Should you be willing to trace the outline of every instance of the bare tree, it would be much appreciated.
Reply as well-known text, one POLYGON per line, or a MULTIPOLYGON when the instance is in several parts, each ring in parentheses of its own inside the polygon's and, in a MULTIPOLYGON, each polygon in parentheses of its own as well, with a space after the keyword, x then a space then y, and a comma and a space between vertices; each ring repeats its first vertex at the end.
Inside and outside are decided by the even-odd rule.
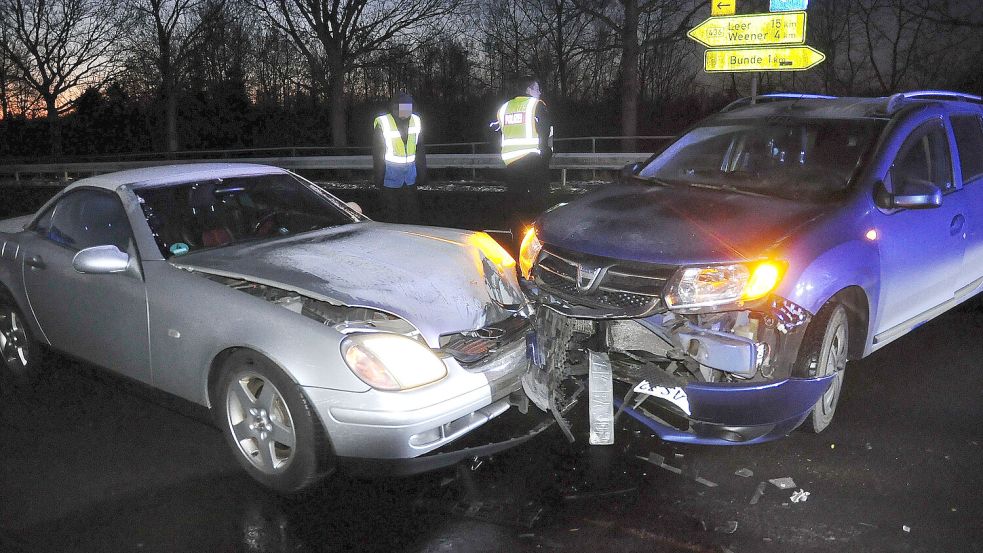
POLYGON ((460 0, 248 0, 268 18, 270 22, 285 33, 307 60, 311 68, 315 83, 322 84, 326 90, 330 107, 332 144, 337 146, 347 145, 347 111, 346 78, 349 72, 357 68, 371 55, 395 46, 419 45, 456 10, 460 0))
POLYGON ((51 153, 61 154, 61 137, 59 115, 69 110, 79 97, 80 91, 90 87, 101 87, 112 74, 113 54, 123 28, 116 16, 117 0, 0 0, 0 45, 16 69, 19 78, 28 84, 43 100, 51 137, 51 153))
POLYGON ((177 151, 180 145, 177 124, 177 109, 179 76, 188 59, 189 54, 199 38, 207 21, 201 15, 205 0, 125 0, 127 9, 136 15, 135 28, 128 41, 129 49, 151 66, 156 72, 156 88, 164 106, 165 146, 168 151, 177 151))
MULTIPOLYGON (((643 49, 662 47, 669 43, 682 40, 697 12, 709 5, 706 0, 690 0, 682 2, 675 0, 575 0, 578 7, 611 29, 617 37, 620 52, 621 96, 621 133, 626 136, 637 135, 639 99, 641 86, 640 60, 643 49), (654 32, 642 34, 640 22, 645 16, 662 23, 649 29, 654 32)), ((629 140, 623 145, 627 148, 634 148, 634 141, 629 140)))

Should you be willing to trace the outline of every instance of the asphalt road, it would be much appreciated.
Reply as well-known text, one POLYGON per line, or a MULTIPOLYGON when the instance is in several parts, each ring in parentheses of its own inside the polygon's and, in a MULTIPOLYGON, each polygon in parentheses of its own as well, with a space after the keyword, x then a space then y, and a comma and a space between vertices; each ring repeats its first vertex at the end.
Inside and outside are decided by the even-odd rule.
POLYGON ((849 365, 837 418, 820 436, 797 431, 784 440, 756 446, 715 447, 667 445, 626 417, 612 447, 589 447, 582 432, 572 446, 555 430, 519 448, 479 463, 412 478, 361 480, 339 475, 304 497, 283 498, 258 487, 239 469, 218 430, 182 408, 75 361, 57 358, 47 365, 48 377, 33 391, 0 396, 0 551, 410 551, 676 551, 685 552, 810 551, 983 551, 983 429, 983 340, 983 308, 978 301, 936 319, 869 358, 849 365), (796 489, 781 490, 767 480, 792 477, 796 489), (663 457, 673 471, 647 462, 651 452, 663 457), (790 502, 793 490, 810 492, 806 502, 790 502), (766 483, 756 505, 750 503, 760 482, 766 483), (741 468, 754 473, 749 478, 734 474, 741 468))

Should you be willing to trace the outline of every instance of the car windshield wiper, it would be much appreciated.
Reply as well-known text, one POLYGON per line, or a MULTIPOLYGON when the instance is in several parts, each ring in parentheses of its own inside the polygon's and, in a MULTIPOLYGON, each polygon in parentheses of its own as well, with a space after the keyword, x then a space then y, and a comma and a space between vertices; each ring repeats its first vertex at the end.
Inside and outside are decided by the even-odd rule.
POLYGON ((693 187, 732 192, 750 195, 760 197, 772 197, 767 194, 752 191, 727 184, 712 184, 695 182, 691 182, 686 185, 693 187))
POLYGON ((672 186, 672 182, 652 176, 630 175, 634 178, 641 181, 667 187, 672 186))

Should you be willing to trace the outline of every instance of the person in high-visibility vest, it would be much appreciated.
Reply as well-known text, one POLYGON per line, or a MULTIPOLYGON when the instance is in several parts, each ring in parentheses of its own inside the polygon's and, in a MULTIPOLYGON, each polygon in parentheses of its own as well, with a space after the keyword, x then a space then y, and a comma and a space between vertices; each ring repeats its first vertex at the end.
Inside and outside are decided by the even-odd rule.
POLYGON ((418 186, 427 183, 427 170, 421 117, 413 111, 413 97, 406 93, 398 93, 393 99, 390 113, 380 115, 374 119, 373 150, 374 183, 380 190, 382 209, 382 220, 389 222, 406 223, 420 223, 418 186))
POLYGON ((506 205, 511 212, 510 222, 513 238, 517 243, 522 237, 524 227, 531 223, 545 208, 550 187, 549 162, 552 155, 552 130, 546 105, 540 97, 541 91, 539 80, 530 78, 520 83, 521 94, 507 101, 498 109, 496 118, 489 126, 501 134, 501 156, 505 166, 505 180, 507 188, 506 205))

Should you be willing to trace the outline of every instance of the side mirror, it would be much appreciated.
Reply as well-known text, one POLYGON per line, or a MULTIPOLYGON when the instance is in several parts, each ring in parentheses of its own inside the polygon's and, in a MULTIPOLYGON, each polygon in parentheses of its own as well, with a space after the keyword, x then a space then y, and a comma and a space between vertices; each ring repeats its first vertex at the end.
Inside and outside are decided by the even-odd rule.
POLYGON ((640 170, 642 164, 635 162, 628 164, 621 168, 619 175, 619 182, 626 182, 640 170))
POLYGON ((363 210, 359 204, 353 201, 348 201, 350 202, 346 202, 346 205, 353 210, 360 214, 363 214, 363 210))
POLYGON ((129 265, 129 255, 123 252, 113 245, 91 247, 81 250, 74 256, 72 265, 77 272, 85 274, 106 274, 125 272, 129 265))
POLYGON ((942 193, 940 188, 934 184, 926 181, 914 180, 905 182, 902 190, 897 193, 891 193, 882 180, 875 185, 874 192, 875 203, 880 207, 886 209, 902 208, 907 209, 918 209, 935 208, 942 205, 942 193))

